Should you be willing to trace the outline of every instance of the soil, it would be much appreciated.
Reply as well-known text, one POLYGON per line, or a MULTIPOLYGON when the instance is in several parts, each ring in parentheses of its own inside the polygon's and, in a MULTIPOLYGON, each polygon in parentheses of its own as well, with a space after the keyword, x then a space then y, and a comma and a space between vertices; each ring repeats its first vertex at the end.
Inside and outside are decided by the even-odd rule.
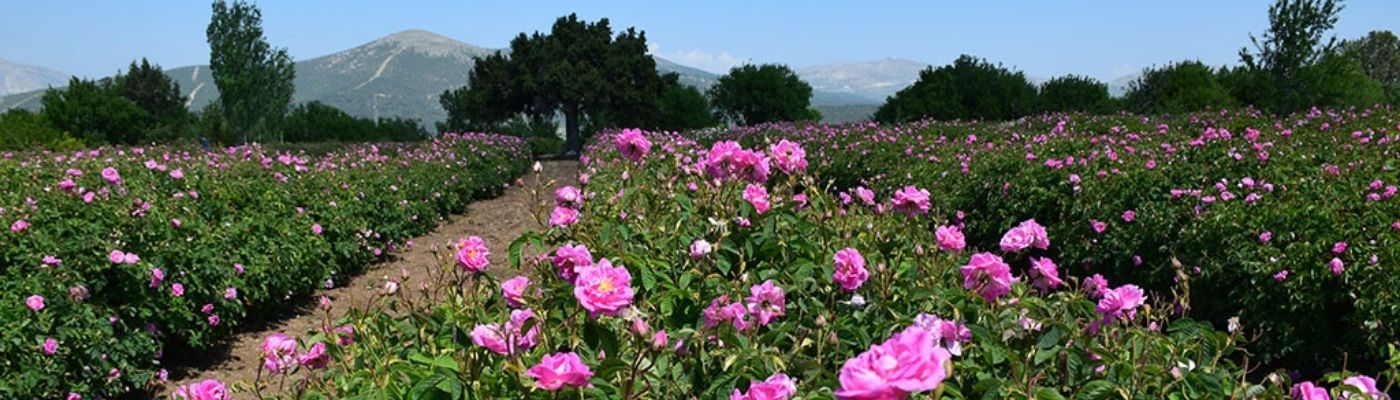
MULTIPOLYGON (((429 234, 413 239, 413 246, 394 255, 392 259, 372 266, 363 273, 332 289, 318 291, 311 295, 290 300, 285 313, 272 320, 247 325, 216 348, 201 350, 172 350, 166 359, 170 380, 158 394, 168 395, 175 387, 208 379, 216 379, 228 385, 252 386, 261 367, 261 344, 265 337, 279 332, 294 337, 308 337, 321 329, 328 314, 318 308, 319 297, 325 296, 332 300, 330 321, 340 317, 351 307, 362 309, 373 304, 372 299, 384 290, 384 283, 392 277, 405 273, 415 277, 426 277, 439 266, 432 249, 437 246, 450 259, 449 246, 469 236, 480 236, 493 251, 491 258, 495 265, 506 264, 506 246, 527 231, 543 228, 537 217, 547 220, 554 189, 564 185, 576 185, 580 165, 575 161, 543 161, 541 173, 528 173, 498 197, 471 203, 466 214, 450 217, 429 234)), ((417 290, 420 284, 432 284, 423 279, 416 279, 400 290, 417 290)), ((265 389, 262 394, 271 394, 265 389)))

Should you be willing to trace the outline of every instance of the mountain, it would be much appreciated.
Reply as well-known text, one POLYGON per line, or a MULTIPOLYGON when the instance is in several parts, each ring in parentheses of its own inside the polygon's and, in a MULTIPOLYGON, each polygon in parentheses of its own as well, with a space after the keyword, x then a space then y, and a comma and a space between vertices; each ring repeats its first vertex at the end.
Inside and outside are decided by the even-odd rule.
MULTIPOLYGON (((294 103, 319 101, 339 108, 352 115, 371 118, 397 116, 417 119, 431 129, 433 124, 447 118, 437 99, 443 91, 468 84, 468 74, 476 59, 500 50, 478 47, 427 31, 407 29, 348 50, 296 62, 294 103)), ((219 96, 208 65, 194 65, 165 70, 187 95, 187 107, 199 111, 219 96)), ((873 100, 856 94, 814 90, 813 106, 828 116, 827 121, 840 121, 862 118, 848 106, 838 111, 827 107, 858 105, 872 109, 884 99, 873 100)), ((719 75, 656 57, 658 72, 677 72, 681 83, 708 90, 718 79, 719 75)), ((18 107, 38 110, 42 89, 0 98, 0 110, 18 107)))
POLYGON ((863 62, 827 64, 801 68, 796 71, 802 79, 812 85, 815 91, 820 91, 853 96, 847 97, 848 101, 863 99, 863 103, 882 104, 887 97, 912 84, 917 80, 919 72, 928 67, 928 64, 905 59, 888 58, 879 60, 863 62))
POLYGON ((1116 97, 1123 97, 1128 92, 1131 87, 1131 84, 1142 76, 1142 72, 1137 72, 1119 77, 1107 83, 1108 89, 1111 96, 1116 97))
MULTIPOLYGON (((342 52, 296 62, 294 103, 319 101, 339 108, 352 115, 371 118, 395 116, 419 119, 428 125, 445 118, 445 113, 438 104, 438 96, 443 90, 465 85, 475 58, 491 54, 494 50, 469 45, 427 31, 409 30, 390 35, 342 52)), ((194 110, 201 109, 219 96, 207 65, 196 65, 166 70, 188 96, 187 105, 194 110)))
POLYGON ((52 86, 62 86, 68 82, 71 75, 42 67, 15 63, 0 58, 0 100, 8 95, 48 88, 52 86))

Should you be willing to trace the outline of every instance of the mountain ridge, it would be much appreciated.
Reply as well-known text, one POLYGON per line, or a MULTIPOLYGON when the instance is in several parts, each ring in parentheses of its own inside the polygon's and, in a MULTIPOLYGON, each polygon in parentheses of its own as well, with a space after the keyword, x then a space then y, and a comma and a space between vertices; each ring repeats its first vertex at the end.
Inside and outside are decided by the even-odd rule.
MULTIPOLYGON (((508 49, 491 49, 468 44, 433 32, 417 29, 406 29, 349 49, 295 62, 296 68, 294 103, 318 101, 337 107, 352 115, 371 118, 396 116, 416 119, 431 129, 433 123, 447 118, 437 98, 443 91, 468 84, 468 74, 477 58, 508 49)), ((172 68, 165 70, 186 97, 186 106, 192 110, 200 110, 218 98, 218 91, 206 63, 172 68)), ((849 110, 873 110, 884 98, 874 99, 851 92, 818 90, 814 90, 812 105, 829 115, 827 121, 842 121, 867 117, 849 110)), ((653 55, 660 73, 678 73, 681 83, 705 90, 717 82, 719 75, 653 55)), ((32 90, 0 98, 0 110, 18 107, 38 110, 42 90, 32 90)))

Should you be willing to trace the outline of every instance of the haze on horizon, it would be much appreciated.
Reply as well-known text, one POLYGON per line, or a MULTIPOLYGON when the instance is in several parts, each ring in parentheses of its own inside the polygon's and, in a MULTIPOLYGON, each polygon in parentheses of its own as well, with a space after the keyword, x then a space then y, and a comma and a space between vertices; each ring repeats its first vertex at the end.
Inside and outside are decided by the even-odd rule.
MULTIPOLYGON (((1238 50, 1266 29, 1268 0, 1217 2, 1198 0, 1156 3, 1007 4, 998 2, 862 4, 832 1, 796 3, 722 1, 697 4, 632 4, 620 2, 583 3, 559 1, 531 2, 527 4, 432 1, 408 1, 388 7, 367 0, 261 2, 266 33, 273 46, 286 47, 297 61, 338 52, 405 29, 423 29, 486 48, 502 48, 518 33, 547 29, 557 17, 573 12, 588 20, 609 17, 616 31, 630 26, 645 31, 654 55, 720 74, 731 66, 746 63, 783 63, 795 67, 899 57, 940 66, 965 53, 1017 68, 1036 78, 1080 73, 1108 82, 1146 67, 1184 59, 1197 59, 1214 66, 1238 63, 1238 50)), ((0 59, 40 66, 89 78, 108 76, 143 56, 167 68, 208 63, 205 35, 210 2, 163 0, 145 2, 45 2, 0 4, 0 14, 10 17, 0 27, 0 59)), ((1340 39, 1359 37, 1372 30, 1400 31, 1400 2, 1379 0, 1348 0, 1333 34, 1340 39)))

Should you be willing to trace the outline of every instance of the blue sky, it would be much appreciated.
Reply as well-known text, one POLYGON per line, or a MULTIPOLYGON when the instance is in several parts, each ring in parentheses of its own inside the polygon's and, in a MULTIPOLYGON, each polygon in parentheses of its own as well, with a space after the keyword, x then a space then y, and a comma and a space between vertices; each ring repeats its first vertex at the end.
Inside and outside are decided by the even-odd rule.
MULTIPOLYGON (((403 29, 424 29, 479 46, 502 47, 520 31, 546 30, 556 17, 573 11, 589 20, 608 16, 615 27, 634 26, 645 31, 656 55, 715 72, 742 62, 776 62, 797 66, 897 57, 942 65, 967 52, 1043 77, 1074 73, 1108 80, 1154 65, 1192 57, 1213 65, 1236 64, 1238 49, 1248 44, 1248 33, 1261 33, 1267 26, 1266 10, 1271 1, 917 1, 714 1, 699 3, 626 1, 466 1, 261 0, 266 32, 274 46, 285 47, 299 60, 343 50, 403 29)), ((168 68, 208 62, 204 31, 208 20, 209 2, 196 0, 106 1, 53 1, 4 1, 0 8, 0 58, 91 77, 106 76, 142 55, 168 68)), ((1390 0, 1348 1, 1334 34, 1340 38, 1358 37, 1371 30, 1400 30, 1400 1, 1390 0)))

